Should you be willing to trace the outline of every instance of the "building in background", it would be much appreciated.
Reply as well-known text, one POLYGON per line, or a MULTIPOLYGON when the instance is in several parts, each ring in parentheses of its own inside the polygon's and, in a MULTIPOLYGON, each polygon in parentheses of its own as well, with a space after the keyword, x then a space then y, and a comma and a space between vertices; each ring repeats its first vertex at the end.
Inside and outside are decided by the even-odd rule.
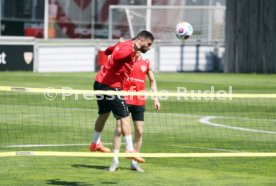
POLYGON ((38 0, 1 0, 1 28, 1 36, 34 36, 38 38, 43 38, 44 13, 44 1, 38 0))
MULTIPOLYGON (((108 38, 108 29, 109 7, 111 5, 147 5, 147 0, 48 0, 49 5, 48 16, 49 14, 48 25, 48 34, 49 38, 108 38)), ((44 7, 45 1, 41 0, 0 0, 1 6, 1 36, 33 36, 37 38, 44 38, 44 7)), ((158 5, 195 6, 193 5, 200 6, 212 6, 218 3, 225 6, 225 0, 185 0, 181 1, 167 0, 152 0, 152 6, 158 5)), ((116 37, 121 35, 128 31, 128 27, 123 24, 127 24, 126 19, 128 18, 124 17, 120 17, 121 26, 117 28, 116 37)), ((170 20, 170 15, 162 12, 162 20, 170 20)), ((164 21, 162 24, 166 24, 164 21)))

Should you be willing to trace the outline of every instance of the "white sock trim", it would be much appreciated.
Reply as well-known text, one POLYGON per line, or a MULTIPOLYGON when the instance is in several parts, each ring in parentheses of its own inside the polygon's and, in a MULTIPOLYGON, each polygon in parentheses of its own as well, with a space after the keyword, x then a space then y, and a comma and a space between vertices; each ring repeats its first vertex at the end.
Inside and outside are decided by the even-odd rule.
POLYGON ((132 165, 137 165, 139 163, 137 161, 133 160, 131 162, 132 165))
MULTIPOLYGON (((115 155, 113 158, 112 162, 118 164, 119 164, 119 159, 118 155, 115 155)), ((113 153, 116 154, 120 153, 119 152, 119 150, 117 149, 113 149, 113 153)))
POLYGON ((125 136, 126 149, 129 151, 134 151, 134 149, 132 139, 132 135, 127 135, 129 136, 125 136))
POLYGON ((101 142, 101 132, 94 131, 93 142, 93 143, 98 144, 101 142))

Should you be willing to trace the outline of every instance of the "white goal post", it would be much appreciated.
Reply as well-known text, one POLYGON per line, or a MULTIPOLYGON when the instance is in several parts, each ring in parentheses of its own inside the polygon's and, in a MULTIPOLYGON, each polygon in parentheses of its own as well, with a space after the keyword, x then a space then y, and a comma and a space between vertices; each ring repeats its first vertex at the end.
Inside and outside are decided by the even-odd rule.
POLYGON ((210 43, 218 42, 220 43, 224 43, 225 17, 225 7, 220 5, 214 6, 136 6, 112 5, 109 9, 109 39, 115 39, 121 37, 130 38, 135 36, 140 30, 148 30, 152 32, 157 40, 164 41, 174 41, 178 39, 175 36, 175 25, 181 21, 187 21, 193 26, 194 30, 193 37, 188 41, 191 42, 198 41, 210 43))

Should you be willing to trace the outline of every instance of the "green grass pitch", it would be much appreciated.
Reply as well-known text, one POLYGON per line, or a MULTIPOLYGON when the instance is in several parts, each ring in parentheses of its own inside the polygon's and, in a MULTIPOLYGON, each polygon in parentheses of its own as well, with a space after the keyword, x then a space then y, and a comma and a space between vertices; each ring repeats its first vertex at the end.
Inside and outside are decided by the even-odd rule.
MULTIPOLYGON (((276 185, 276 159, 271 157, 251 158, 146 158, 147 162, 141 165, 146 173, 140 173, 129 170, 130 161, 124 158, 120 158, 120 169, 114 173, 109 173, 107 169, 111 162, 111 158, 57 157, 6 157, 0 158, 0 185, 251 185, 276 185)), ((142 152, 179 152, 183 153, 198 152, 276 152, 276 102, 275 98, 219 100, 212 101, 204 100, 178 100, 171 98, 167 100, 161 100, 161 111, 157 112, 152 108, 152 101, 147 101, 146 116, 142 152), (218 123, 219 127, 211 126, 218 123)), ((52 101, 46 100, 44 95, 38 94, 0 92, 0 152, 15 151, 44 151, 87 152, 92 136, 94 122, 97 115, 97 106, 95 100, 86 100, 80 95, 76 101, 74 96, 66 97, 66 101, 62 100, 60 95, 52 101), (35 144, 39 145, 52 144, 68 144, 67 146, 27 147, 12 147, 12 145, 21 145, 23 144, 35 144)), ((221 90, 228 92, 231 85, 233 93, 265 93, 276 94, 276 75, 238 74, 171 73, 155 73, 159 90, 176 91, 178 87, 184 87, 188 90, 210 90, 212 85, 216 91, 221 90)), ((42 73, 20 72, 2 72, 0 76, 0 86, 33 87, 45 88, 50 87, 56 88, 69 87, 76 89, 88 90, 92 88, 95 73, 42 73)), ((111 146, 115 120, 110 116, 103 133, 103 139, 110 148, 111 146)))

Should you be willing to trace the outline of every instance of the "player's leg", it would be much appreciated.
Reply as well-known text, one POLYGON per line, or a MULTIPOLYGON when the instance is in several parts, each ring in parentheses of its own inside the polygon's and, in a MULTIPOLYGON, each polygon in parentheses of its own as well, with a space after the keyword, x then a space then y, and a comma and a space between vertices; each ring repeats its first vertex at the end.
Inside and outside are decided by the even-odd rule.
POLYGON ((93 137, 93 141, 90 146, 90 151, 93 151, 110 152, 110 149, 104 146, 103 145, 101 141, 101 133, 104 127, 106 121, 109 116, 110 112, 105 113, 101 114, 100 114, 97 119, 95 123, 94 133, 93 137))
POLYGON ((140 152, 142 145, 142 137, 143 133, 144 121, 134 121, 135 134, 134 145, 134 149, 138 152, 140 152))
MULTIPOLYGON (((140 152, 142 145, 142 139, 144 124, 144 113, 145 109, 144 106, 132 106, 132 111, 133 109, 132 115, 135 131, 134 148, 136 152, 140 152)), ((136 171, 143 172, 145 171, 139 166, 139 165, 137 161, 133 160, 132 159, 131 165, 131 169, 136 171)))
MULTIPOLYGON (((104 95, 96 95, 97 99, 98 109, 98 113, 99 115, 95 123, 94 130, 93 141, 90 146, 90 151, 93 151, 110 152, 110 149, 104 146, 103 145, 101 141, 101 132, 102 132, 105 125, 105 123, 110 114, 111 110, 109 107, 108 100, 107 101, 108 96, 104 95)), ((108 87, 99 83, 95 81, 94 86, 94 90, 104 90, 108 87)))
POLYGON ((126 117, 120 118, 122 133, 125 139, 126 146, 126 150, 130 152, 134 151, 133 143, 132 139, 132 135, 130 121, 130 117, 128 116, 126 117))
POLYGON ((109 171, 112 172, 116 171, 116 170, 119 166, 119 159, 118 155, 115 154, 119 153, 121 144, 121 122, 120 120, 116 120, 116 127, 113 139, 113 151, 114 155, 111 166, 109 167, 109 171))
POLYGON ((120 120, 116 120, 116 127, 113 140, 113 149, 120 150, 121 142, 121 137, 122 133, 121 128, 121 122, 120 120))
POLYGON ((94 130, 98 132, 102 132, 103 129, 105 125, 105 123, 108 118, 110 114, 110 112, 105 112, 107 113, 100 114, 97 119, 95 123, 95 127, 94 130))
MULTIPOLYGON (((112 103, 112 111, 114 115, 117 119, 121 121, 121 125, 122 133, 124 137, 126 145, 126 152, 131 153, 135 152, 133 145, 131 127, 129 113, 128 108, 123 97, 117 96, 115 96, 114 100, 112 103)), ((138 157, 130 157, 128 158, 134 159, 139 162, 144 162, 146 161, 142 158, 138 157)))
MULTIPOLYGON (((140 150, 142 146, 142 137, 143 131, 144 121, 134 121, 135 133, 134 147, 136 152, 140 152, 140 150)), ((132 159, 130 169, 140 172, 144 172, 144 171, 140 166, 137 161, 133 160, 132 159)))

